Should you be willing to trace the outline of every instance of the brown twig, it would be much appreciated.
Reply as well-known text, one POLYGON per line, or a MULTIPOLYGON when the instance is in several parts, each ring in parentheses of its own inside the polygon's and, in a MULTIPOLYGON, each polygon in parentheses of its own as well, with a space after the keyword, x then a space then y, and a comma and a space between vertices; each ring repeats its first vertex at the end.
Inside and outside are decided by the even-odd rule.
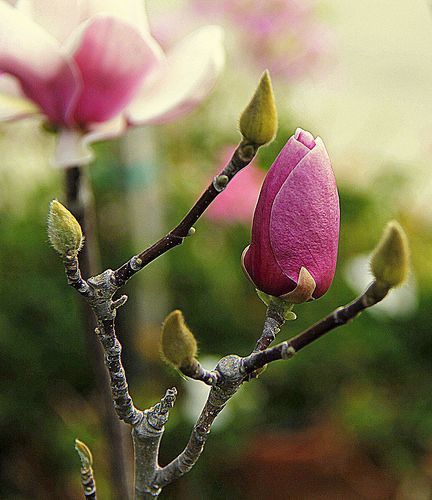
POLYGON ((177 226, 170 232, 148 248, 128 261, 115 271, 115 282, 118 287, 123 286, 134 274, 154 260, 172 248, 182 243, 185 238, 191 234, 193 226, 210 204, 225 188, 230 181, 237 173, 251 162, 258 150, 258 146, 243 140, 236 149, 229 163, 207 188, 189 211, 177 226))
POLYGON ((348 305, 339 308, 329 315, 295 337, 290 340, 259 352, 254 352, 242 360, 242 369, 245 374, 251 374, 256 370, 273 361, 289 358, 302 349, 332 330, 345 324, 354 318, 367 308, 372 306, 381 301, 387 294, 389 290, 373 282, 364 293, 348 305))

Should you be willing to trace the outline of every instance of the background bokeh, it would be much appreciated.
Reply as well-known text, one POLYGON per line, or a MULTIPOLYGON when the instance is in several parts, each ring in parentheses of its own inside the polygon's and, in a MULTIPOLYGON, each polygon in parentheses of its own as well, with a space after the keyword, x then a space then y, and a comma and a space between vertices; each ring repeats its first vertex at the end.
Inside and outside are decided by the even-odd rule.
MULTIPOLYGON (((147 0, 154 35, 167 47, 199 24, 220 23, 226 28, 227 67, 212 96, 195 113, 172 124, 135 130, 119 141, 96 146, 97 160, 89 168, 97 206, 98 231, 104 267, 115 267, 162 235, 177 222, 222 164, 228 151, 239 139, 235 124, 265 67, 271 69, 281 125, 275 143, 259 152, 252 178, 244 180, 252 192, 289 136, 300 126, 323 138, 332 160, 340 191, 342 217, 338 268, 333 286, 321 300, 297 308, 298 320, 285 326, 279 338, 290 337, 360 292, 370 279, 366 260, 387 220, 397 218, 408 232, 412 247, 412 275, 408 284, 396 291, 379 307, 319 341, 290 361, 274 363, 259 379, 245 385, 230 403, 213 431, 201 460, 190 474, 165 490, 165 498, 197 499, 254 498, 281 498, 426 499, 432 495, 432 212, 431 198, 432 118, 432 17, 427 0, 340 1, 252 0, 166 2, 147 0)), ((0 125, 0 443, 0 497, 5 499, 80 498, 79 463, 72 444, 75 436, 87 442, 94 452, 96 478, 101 498, 110 499, 107 451, 96 412, 97 397, 82 332, 78 295, 66 286, 61 262, 48 246, 45 227, 48 202, 54 197, 63 198, 63 173, 48 165, 54 138, 33 122, 0 125)), ((180 308, 199 340, 201 360, 211 369, 219 357, 229 353, 248 354, 259 334, 265 309, 242 272, 238 259, 249 241, 251 216, 228 201, 198 222, 196 235, 154 263, 128 285, 129 302, 119 313, 119 329, 131 390, 140 408, 153 404, 169 386, 177 385, 179 398, 166 429, 160 458, 166 464, 183 448, 207 391, 199 382, 183 380, 160 361, 158 343, 160 323, 173 308, 180 308)))

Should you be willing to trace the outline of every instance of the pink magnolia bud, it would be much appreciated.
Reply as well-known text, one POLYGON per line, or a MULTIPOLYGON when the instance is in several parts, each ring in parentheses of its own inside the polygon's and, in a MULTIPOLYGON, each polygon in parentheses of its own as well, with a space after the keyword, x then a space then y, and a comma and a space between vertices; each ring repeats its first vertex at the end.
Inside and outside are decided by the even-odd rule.
POLYGON ((337 187, 328 154, 322 141, 318 136, 315 140, 309 132, 297 129, 282 150, 269 171, 264 181, 254 215, 251 244, 243 252, 243 266, 250 279, 259 290, 274 296, 285 296, 294 303, 322 296, 328 289, 333 279, 337 257, 340 213, 337 187))

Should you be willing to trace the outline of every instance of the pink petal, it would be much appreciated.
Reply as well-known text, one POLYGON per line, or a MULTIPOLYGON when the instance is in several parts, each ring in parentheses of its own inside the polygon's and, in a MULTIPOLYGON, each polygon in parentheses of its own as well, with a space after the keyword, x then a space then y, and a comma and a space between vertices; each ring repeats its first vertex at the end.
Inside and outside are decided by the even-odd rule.
POLYGON ((207 26, 196 31, 187 37, 168 54, 166 64, 152 80, 145 84, 137 97, 128 108, 129 121, 134 124, 153 123, 160 123, 169 121, 197 106, 207 95, 214 85, 215 81, 224 64, 223 31, 217 26, 207 26))
POLYGON ((54 39, 40 27, 14 8, 3 2, 0 2, 0 70, 16 77, 19 81, 25 95, 34 102, 38 104, 51 121, 58 123, 67 123, 69 119, 68 112, 73 103, 79 86, 79 82, 73 62, 64 55, 54 39))
POLYGON ((97 124, 91 127, 90 131, 85 134, 83 138, 84 145, 89 145, 93 143, 105 140, 112 139, 122 136, 126 132, 127 128, 127 123, 124 117, 120 115, 113 119, 109 121, 99 124, 97 124))
POLYGON ((39 113, 39 109, 30 101, 22 95, 20 86, 16 79, 9 75, 5 74, 0 76, 0 121, 12 121, 27 117, 39 113))
POLYGON ((39 25, 62 44, 83 20, 82 3, 80 0, 17 0, 16 8, 39 25))
POLYGON ((55 167, 66 168, 74 166, 85 165, 91 162, 94 156, 93 152, 89 149, 87 145, 83 140, 83 134, 80 130, 64 128, 60 130, 57 139, 55 155, 53 161, 55 167))
POLYGON ((94 122, 102 122, 110 119, 122 111, 134 96, 143 80, 159 63, 159 55, 130 24, 109 16, 97 16, 82 31, 78 46, 73 55, 75 61, 79 68, 83 81, 83 91, 78 101, 74 116, 76 122, 83 125, 94 122))
MULTIPOLYGON (((254 279, 255 285, 268 293, 279 295, 287 291, 287 278, 274 256, 270 240, 270 222, 274 198, 281 188, 289 174, 310 151, 305 145, 293 136, 288 141, 276 159, 268 173, 262 187, 253 220, 251 245, 245 255, 245 265, 254 279), (269 291, 266 287, 266 283, 271 283, 274 289, 269 291)), ((295 287, 294 280, 291 288, 295 287)))
POLYGON ((55 167, 62 168, 67 168, 77 165, 86 165, 92 161, 95 156, 89 147, 92 143, 104 140, 117 138, 125 133, 127 126, 124 117, 119 116, 111 120, 95 126, 87 133, 72 129, 64 129, 60 130, 56 147, 55 156, 53 162, 55 167))
POLYGON ((108 14, 114 17, 118 18, 131 24, 141 33, 148 32, 149 30, 145 7, 145 0, 86 0, 82 2, 83 16, 84 20, 99 14, 108 14))
POLYGON ((16 7, 50 33, 61 43, 65 42, 71 33, 83 22, 94 16, 102 13, 111 15, 125 21, 129 22, 144 33, 148 32, 148 24, 145 11, 144 0, 18 0, 16 7))
POLYGON ((316 138, 316 145, 300 162, 288 177, 275 198, 271 212, 270 227, 271 244, 275 258, 283 271, 292 281, 297 282, 298 277, 301 267, 306 267, 315 280, 317 285, 313 297, 319 297, 327 290, 332 281, 335 269, 337 256, 339 227, 339 203, 335 179, 327 153, 321 139, 316 138))

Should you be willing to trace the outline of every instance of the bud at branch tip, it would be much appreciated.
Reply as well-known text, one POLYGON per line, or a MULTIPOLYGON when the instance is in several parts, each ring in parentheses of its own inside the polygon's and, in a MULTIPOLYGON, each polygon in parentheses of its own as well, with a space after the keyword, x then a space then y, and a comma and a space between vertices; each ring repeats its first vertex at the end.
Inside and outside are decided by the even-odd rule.
POLYGON ((168 315, 163 322, 161 336, 161 355, 166 362, 172 366, 178 369, 186 368, 194 364, 198 349, 196 339, 185 323, 183 315, 180 310, 175 310, 168 315))
POLYGON ((406 280, 409 269, 409 246, 407 237, 403 229, 398 222, 392 221, 387 224, 380 241, 373 252, 371 259, 371 270, 377 282, 389 288, 400 286, 406 280))
POLYGON ((64 207, 61 203, 54 199, 50 204, 48 218, 48 236, 51 244, 56 251, 63 257, 76 257, 76 256, 82 247, 84 239, 80 225, 71 212, 64 207))
POLYGON ((263 74, 256 90, 251 100, 241 115, 239 123, 240 131, 244 139, 259 146, 270 143, 274 139, 277 132, 278 122, 277 113, 273 91, 269 74, 267 69, 263 74))

